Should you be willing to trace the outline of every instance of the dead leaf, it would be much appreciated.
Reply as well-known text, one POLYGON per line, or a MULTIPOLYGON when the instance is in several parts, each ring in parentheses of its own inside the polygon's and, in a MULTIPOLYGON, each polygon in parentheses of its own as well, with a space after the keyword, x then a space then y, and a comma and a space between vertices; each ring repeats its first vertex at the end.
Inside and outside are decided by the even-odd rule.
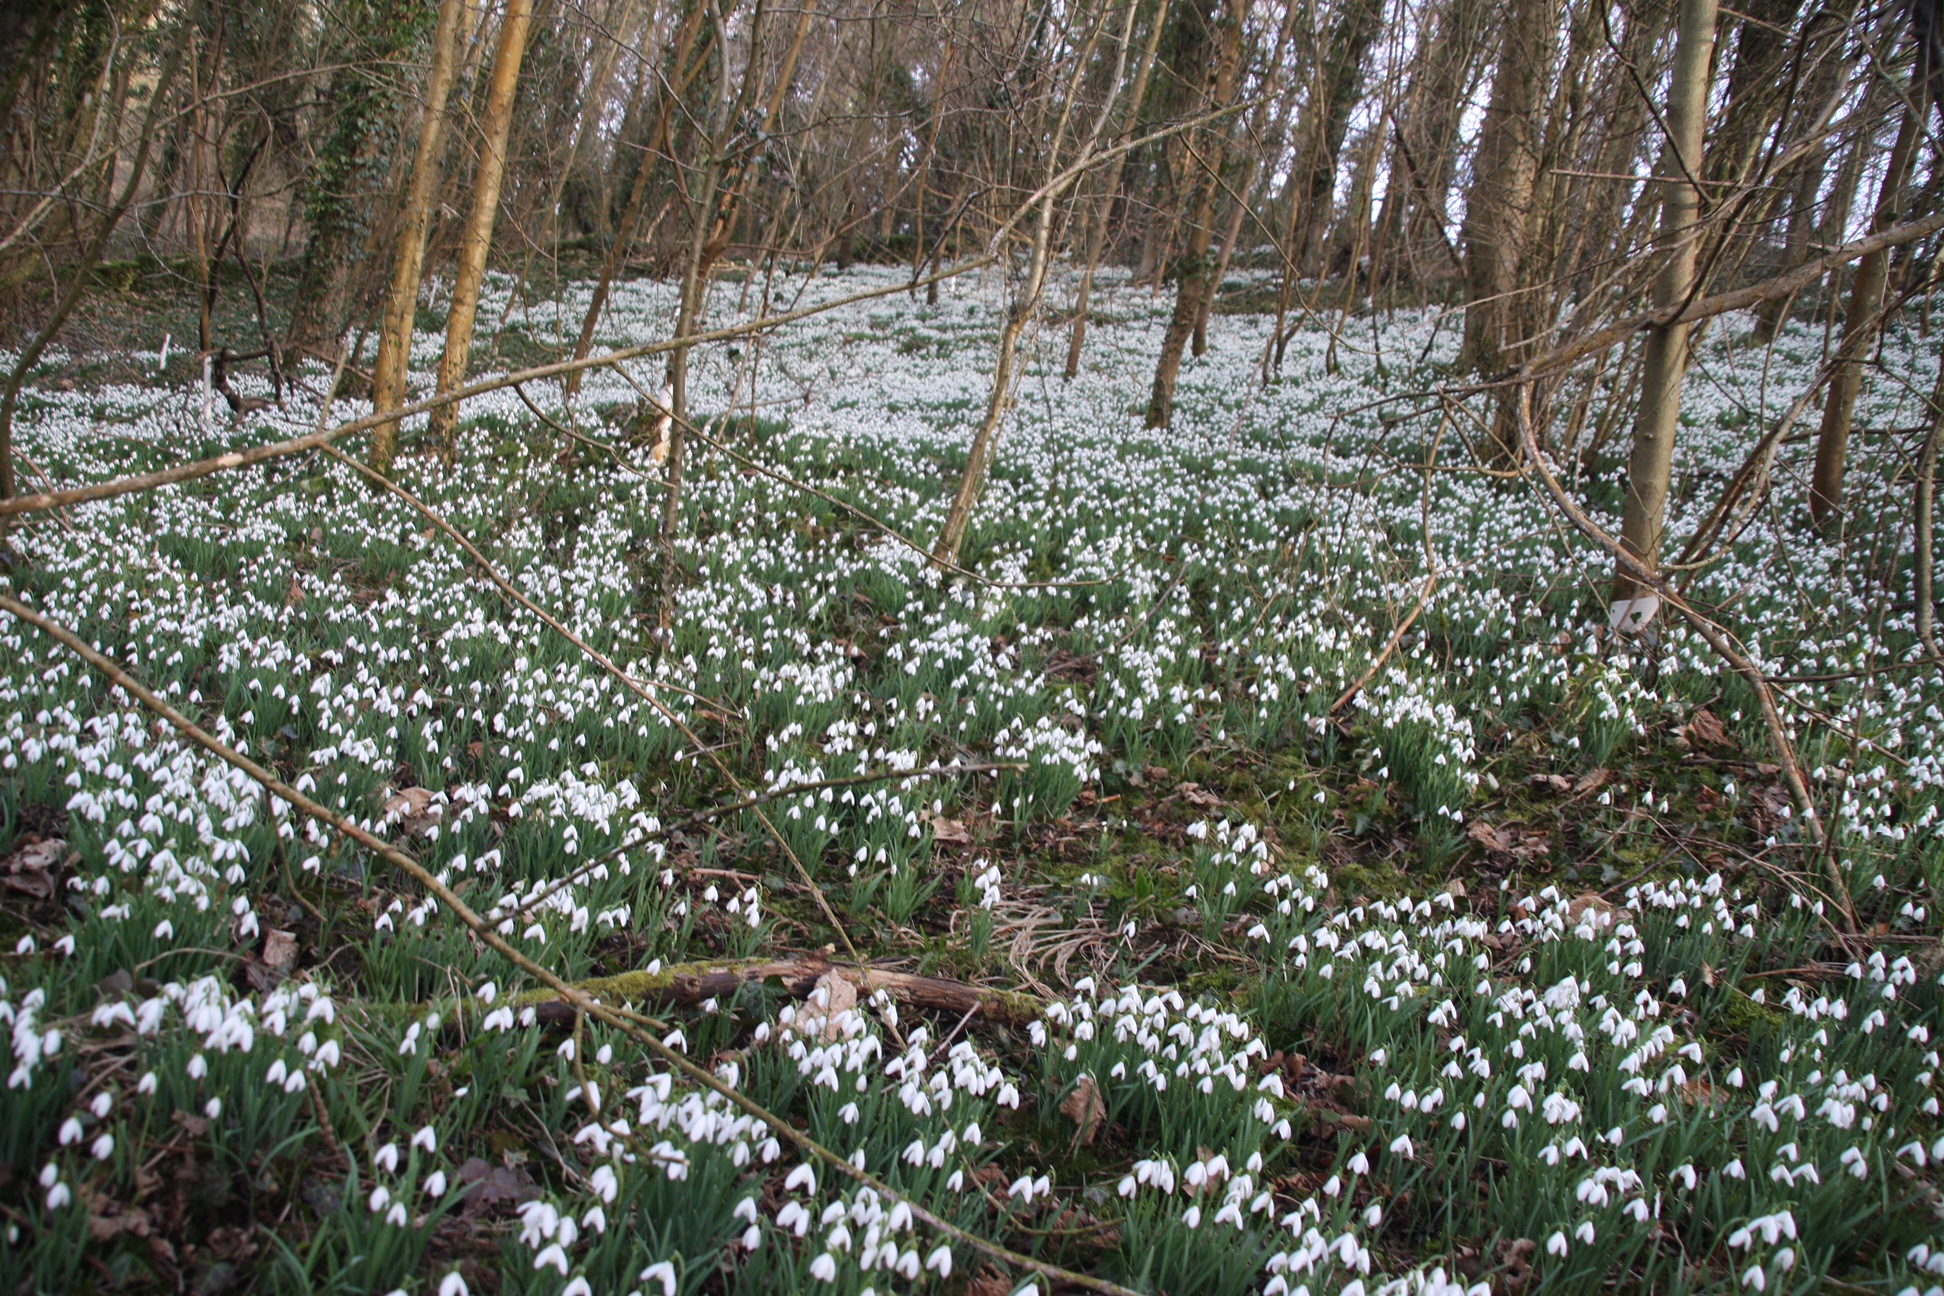
POLYGON ((89 1222, 89 1233, 92 1240, 102 1242, 108 1241, 124 1233, 139 1237, 148 1237, 152 1221, 148 1212, 138 1207, 132 1207, 119 1213, 106 1215, 98 1214, 91 1215, 89 1222))
POLYGON ((260 994, 267 994, 277 989, 285 980, 287 974, 266 964, 259 959, 247 957, 239 965, 244 977, 253 991, 260 994))
POLYGON ((1522 1237, 1505 1244, 1502 1262, 1503 1290, 1509 1293, 1517 1293, 1523 1291, 1530 1281, 1533 1270, 1528 1258, 1537 1251, 1537 1243, 1522 1237))
POLYGON ((1632 922, 1634 917, 1631 911, 1613 904, 1597 893, 1587 892, 1576 897, 1568 904, 1566 918, 1569 927, 1578 927, 1590 915, 1594 929, 1604 932, 1623 922, 1632 922))
POLYGON ((1454 879, 1443 888, 1444 892, 1449 895, 1455 900, 1468 899, 1468 894, 1462 879, 1454 879))
POLYGON ((955 820, 941 816, 934 816, 930 822, 932 836, 935 843, 952 844, 970 844, 971 836, 965 825, 955 820))
POLYGON ((470 1157, 457 1169, 456 1176, 459 1181, 469 1185, 464 1195, 465 1211, 476 1213, 489 1211, 500 1205, 518 1205, 539 1197, 539 1190, 523 1170, 511 1167, 493 1167, 479 1157, 470 1157))
POLYGON ((821 1039, 827 1043, 843 1038, 842 1016, 854 1009, 857 1002, 857 985, 847 977, 834 970, 825 973, 817 979, 812 992, 812 1004, 817 1003, 816 991, 823 991, 821 1039))
POLYGON ((440 804, 435 793, 422 787, 405 787, 385 801, 382 808, 382 814, 385 821, 397 823, 408 835, 424 836, 429 829, 442 821, 445 807, 440 804))
POLYGON ((1220 807, 1223 803, 1220 796, 1192 782, 1182 782, 1177 789, 1178 794, 1191 804, 1203 809, 1212 809, 1220 807))
POLYGON ((1711 1107, 1723 1101, 1722 1094, 1703 1077, 1695 1076, 1682 1085, 1680 1091, 1684 1100, 1693 1105, 1711 1107))
POLYGON ((1605 786, 1611 777, 1609 771, 1600 766, 1582 776, 1573 786, 1574 797, 1585 797, 1605 786))
POLYGON ((288 972, 294 963, 298 952, 298 941, 293 932, 272 928, 266 935, 262 956, 263 963, 280 972, 288 972))
POLYGON ((1474 819, 1467 830, 1467 835, 1491 853, 1527 860, 1550 853, 1550 841, 1546 831, 1512 823, 1498 828, 1480 819, 1474 819))
POLYGON ((1064 650, 1055 649, 1048 657, 1043 672, 1051 679, 1090 682, 1097 673, 1097 666, 1092 657, 1072 654, 1064 650))
POLYGON ((1572 781, 1564 776, 1554 773, 1536 773, 1529 776, 1527 783, 1537 790, 1550 792, 1563 795, 1569 793, 1573 786, 1572 781))
POLYGON ((1076 1124, 1073 1147, 1091 1145, 1105 1119, 1106 1109, 1097 1085, 1091 1075, 1082 1074, 1073 1090, 1060 1104, 1058 1110, 1076 1124))
POLYGON ((292 607, 303 602, 306 596, 303 587, 293 573, 284 603, 285 607, 292 607))
POLYGON ((1503 854, 1512 854, 1516 844, 1515 839, 1509 834, 1481 819, 1473 819, 1467 830, 1467 836, 1491 852, 1503 854))
POLYGON ((67 843, 64 839, 53 838, 31 843, 14 852, 1 867, 0 880, 9 888, 43 900, 52 898, 55 890, 54 876, 67 854, 67 843))
POLYGON ((1733 750, 1734 745, 1721 721, 1709 710, 1705 708, 1698 711, 1686 727, 1685 732, 1691 742, 1699 746, 1721 750, 1733 750))
POLYGON ((1008 1296, 1016 1287, 1015 1281, 1010 1277, 990 1269, 985 1270, 966 1287, 966 1296, 1008 1296))

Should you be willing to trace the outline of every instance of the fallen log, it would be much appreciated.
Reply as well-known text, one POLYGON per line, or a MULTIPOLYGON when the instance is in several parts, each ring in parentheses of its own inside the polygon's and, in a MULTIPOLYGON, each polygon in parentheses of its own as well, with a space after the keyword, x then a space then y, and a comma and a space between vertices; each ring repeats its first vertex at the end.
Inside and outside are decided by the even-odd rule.
MULTIPOLYGON (((653 972, 637 971, 575 983, 577 992, 613 1006, 653 1003, 692 1006, 730 997, 743 985, 773 983, 796 999, 807 998, 826 975, 834 975, 853 982, 861 998, 883 989, 902 1005, 961 1015, 976 1014, 1003 1024, 1021 1024, 1038 1017, 1044 1005, 1032 994, 988 988, 953 980, 832 962, 818 956, 777 960, 759 959, 681 964, 653 972)), ((549 990, 541 989, 519 997, 515 1005, 534 1007, 541 1022, 571 1022, 578 1009, 549 990)))

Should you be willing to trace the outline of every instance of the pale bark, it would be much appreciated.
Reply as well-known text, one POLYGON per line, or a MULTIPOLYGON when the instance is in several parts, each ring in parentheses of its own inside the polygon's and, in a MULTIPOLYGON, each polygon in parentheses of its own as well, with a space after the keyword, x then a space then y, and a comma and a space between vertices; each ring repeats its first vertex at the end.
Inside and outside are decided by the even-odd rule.
MULTIPOLYGON (((93 272, 117 227, 133 203, 148 167, 156 129, 164 114, 170 90, 183 61, 190 37, 201 17, 203 6, 195 3, 185 15, 181 34, 164 60, 153 89, 130 169, 118 198, 99 218, 75 265, 71 281, 60 294, 47 320, 20 352, 0 394, 0 501, 12 499, 17 493, 12 434, 13 421, 21 389, 29 375, 84 295, 93 272)), ((108 172, 112 183, 113 167, 108 172)))
MULTIPOLYGON (((694 56, 706 9, 694 3, 671 44, 672 56, 664 62, 675 70, 656 101, 656 110, 615 236, 608 246, 589 306, 584 316, 572 357, 582 360, 591 352, 595 330, 602 314, 614 279, 636 235, 655 162, 661 156, 673 109, 702 59, 694 56)), ((564 389, 569 400, 577 393, 582 374, 578 370, 568 374, 564 389)), ((644 69, 643 82, 651 75, 644 69)), ((707 46, 700 53, 706 58, 707 46)))
MULTIPOLYGON (((1133 15, 1131 7, 1127 25, 1120 34, 1118 57, 1109 92, 1092 129, 1078 153, 1077 164, 1062 177, 1059 161, 1077 87, 1094 48, 1097 27, 1077 61, 1047 155, 1048 182, 1042 186, 1026 283, 1001 328, 993 381, 985 412, 973 438, 957 492, 932 553, 934 567, 956 567, 965 536, 988 471, 1001 421, 1012 406, 1019 340, 1039 312, 1049 262, 1055 210, 1061 196, 1090 159, 1111 116, 1124 73, 1133 15)), ((993 240, 994 250, 1004 250, 1004 226, 993 240)))
MULTIPOLYGON (((518 81, 534 0, 508 0, 501 28, 482 125, 482 145, 470 214, 465 230, 448 318, 445 346, 437 376, 436 392, 442 395, 460 387, 465 381, 476 312, 497 212, 518 81)), ((439 407, 431 416, 427 434, 435 441, 443 441, 450 458, 457 417, 456 403, 439 407)))
MULTIPOLYGON (((385 305, 379 347, 373 368, 372 401, 375 413, 398 409, 405 391, 426 239, 434 199, 439 189, 445 108, 452 84, 463 0, 442 0, 433 41, 424 110, 409 188, 401 217, 394 254, 392 279, 385 305)), ((368 463, 380 474, 389 474, 396 453, 398 424, 394 420, 374 428, 368 463)))
MULTIPOLYGON (((1063 377, 1070 381, 1077 373, 1086 333, 1094 279, 1105 248, 1109 222, 1119 189, 1127 154, 1119 153, 1108 165, 1099 185, 1099 198, 1091 214, 1083 272, 1076 296, 1063 377)), ((1170 0, 1160 0, 1129 95, 1131 106, 1128 126, 1130 130, 1137 126, 1159 43, 1169 16, 1170 0)))
MULTIPOLYGON (((1220 177, 1224 150, 1221 136, 1211 131, 1205 136, 1198 163, 1199 175, 1192 193, 1187 244, 1173 271, 1177 282, 1175 309, 1163 339, 1144 421, 1149 429, 1169 426, 1182 356, 1200 314, 1203 300, 1210 289, 1213 203, 1220 177)), ((1242 28, 1240 17, 1224 17, 1221 46, 1212 50, 1215 56, 1203 102, 1206 109, 1226 109, 1234 95, 1240 52, 1242 28)))
POLYGON ((1489 104, 1478 143, 1462 232, 1467 289, 1464 338, 1458 363, 1462 372, 1494 373, 1517 359, 1506 354, 1519 335, 1514 297, 1520 285, 1537 170, 1539 119, 1545 76, 1551 65, 1558 0, 1515 0, 1505 20, 1489 104))
MULTIPOLYGON (((1717 16, 1717 0, 1682 0, 1666 120, 1668 134, 1656 175, 1661 199, 1660 239, 1665 260, 1654 283, 1653 298, 1657 310, 1677 306, 1693 294, 1698 232, 1694 227, 1702 198, 1700 187, 1711 62, 1717 16)), ((1690 325, 1677 319, 1653 329, 1648 336, 1620 542, 1643 570, 1654 571, 1658 566, 1690 325)), ((1612 614, 1614 627, 1633 633, 1652 623, 1660 605, 1657 594, 1637 581, 1626 563, 1616 565, 1612 614)))
MULTIPOLYGON (((1876 320, 1889 269, 1889 249, 1883 249, 1865 256, 1858 264, 1847 311, 1843 338, 1837 355, 1820 426, 1809 500, 1811 522, 1822 528, 1840 516, 1848 446, 1855 402, 1861 385, 1863 363, 1874 336, 1876 320)), ((1898 135, 1889 158, 1869 230, 1873 234, 1892 227, 1919 133, 1920 114, 1905 106, 1898 135)))

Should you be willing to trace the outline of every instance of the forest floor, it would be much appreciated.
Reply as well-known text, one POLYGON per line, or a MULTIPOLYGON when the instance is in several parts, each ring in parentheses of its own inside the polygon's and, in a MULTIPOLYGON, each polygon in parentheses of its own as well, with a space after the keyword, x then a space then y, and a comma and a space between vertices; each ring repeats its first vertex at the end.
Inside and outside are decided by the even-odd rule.
MULTIPOLYGON (((1940 363, 1935 337, 1893 331, 1861 404, 1847 530, 1819 536, 1804 518, 1807 441, 1784 439, 1766 498, 1684 582, 1771 675, 1829 842, 1806 832, 1749 687, 1681 626, 1629 641, 1605 632, 1609 557, 1567 529, 1533 481, 1475 472, 1484 404, 1439 397, 1460 321, 1412 311, 1299 327, 1272 382, 1258 381, 1269 318, 1221 313, 1183 376, 1172 430, 1139 427, 1169 299, 1113 282, 1101 295, 1080 374, 1062 382, 1065 330, 1040 328, 957 574, 926 563, 987 395, 999 285, 961 281, 932 306, 895 292, 695 357, 692 441, 671 568, 657 534, 666 490, 637 403, 663 383, 659 358, 592 374, 571 406, 550 383, 470 401, 450 465, 407 424, 395 495, 316 454, 38 515, 12 530, 7 589, 329 812, 391 842, 523 959, 623 1012, 578 1012, 384 856, 286 807, 30 626, 0 613, 0 996, 14 1051, 0 1113, 0 1286, 9 1291, 938 1292, 1248 1292, 1939 1291, 1939 908, 1944 671, 1913 632, 1908 466, 1940 363)), ((280 406, 261 361, 232 368, 243 416, 202 390, 191 303, 131 278, 36 375, 18 424, 26 485, 90 483, 287 436, 366 411, 313 359, 292 370, 280 406)), ((1687 387, 1669 531, 1677 548, 1822 358, 1822 331, 1796 323, 1766 352, 1730 317, 1702 340, 1687 387)), ((1611 384, 1557 394, 1558 471, 1595 519, 1616 526, 1629 414, 1611 384)), ((553 358, 590 286, 519 297, 491 279, 480 371, 553 358)), ((721 283, 714 323, 894 285, 897 270, 721 283)), ((621 284, 599 338, 618 346, 666 336, 674 286, 621 284)), ((413 353, 428 375, 441 345, 434 294, 413 353)), ((222 336, 250 336, 249 302, 231 293, 222 336)))

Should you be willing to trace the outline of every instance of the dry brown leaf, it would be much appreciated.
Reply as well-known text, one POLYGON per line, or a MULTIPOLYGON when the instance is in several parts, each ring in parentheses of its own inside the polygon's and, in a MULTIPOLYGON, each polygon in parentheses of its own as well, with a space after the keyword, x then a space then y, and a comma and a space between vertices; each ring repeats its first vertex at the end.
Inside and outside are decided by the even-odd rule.
POLYGON ((0 868, 0 880, 10 889, 22 892, 39 899, 50 899, 55 891, 54 875, 68 853, 66 840, 55 838, 30 843, 9 856, 0 868))
POLYGON ((406 787, 383 802, 382 813, 385 819, 397 823, 408 835, 421 836, 443 820, 444 807, 436 801, 436 793, 421 787, 406 787))
POLYGON ((1582 776, 1573 786, 1573 792, 1576 797, 1584 797, 1604 787, 1610 778, 1610 772, 1601 766, 1582 776))
POLYGON ((298 943, 294 932, 274 928, 267 931, 261 959, 268 966, 280 972, 288 972, 294 963, 298 952, 298 943))
POLYGON ((966 1287, 966 1296, 1008 1296, 1015 1288, 1015 1283, 1011 1278, 989 1269, 984 1271, 966 1287))
POLYGON ((150 1234, 151 1218, 147 1211, 135 1206, 116 1214, 92 1214, 89 1221, 89 1233, 92 1240, 106 1242, 124 1233, 146 1238, 150 1234))
POLYGON ((1690 741, 1700 746, 1722 750, 1732 750, 1734 745, 1721 721, 1709 710, 1705 708, 1698 711, 1686 727, 1685 731, 1690 741))
POLYGON ((1568 904, 1566 918, 1569 927, 1578 927, 1587 916, 1591 914, 1593 926, 1600 931, 1608 931, 1622 922, 1632 922, 1634 917, 1631 911, 1613 904, 1597 893, 1587 892, 1576 897, 1568 904))
POLYGON ((965 825, 955 820, 941 816, 935 816, 929 821, 934 843, 953 844, 970 844, 971 836, 965 825))
POLYGON ((1105 1119, 1106 1113, 1105 1105, 1092 1075, 1082 1074, 1072 1092, 1059 1104, 1059 1111, 1073 1121, 1076 1127, 1074 1142, 1075 1147, 1091 1145, 1105 1119))
POLYGON ((1511 835, 1481 819, 1473 819, 1467 830, 1467 836, 1488 850, 1496 853, 1509 854, 1513 852, 1517 843, 1511 835))
POLYGON ((1177 790, 1184 800, 1199 808, 1212 809, 1220 807, 1223 803, 1220 796, 1192 782, 1184 782, 1179 785, 1177 790))
POLYGON ((1503 1291, 1515 1294, 1523 1291, 1530 1281, 1533 1269, 1528 1258, 1537 1251, 1537 1244, 1531 1240, 1523 1237, 1512 1241, 1509 1245, 1504 1244, 1502 1273, 1503 1291))
POLYGON ((1557 773, 1536 773, 1528 777, 1527 783, 1537 790, 1550 792, 1563 795, 1572 791, 1573 781, 1557 773))
POLYGON ((818 989, 824 992, 823 1001, 821 1038, 827 1043, 843 1038, 841 1017, 855 1008, 857 1001, 857 986, 851 979, 834 970, 825 973, 817 979, 813 993, 818 989))
POLYGON ((470 1157, 457 1169, 456 1176, 461 1183, 469 1185, 464 1194, 465 1210, 469 1215, 492 1210, 501 1205, 517 1205, 534 1199, 540 1195, 537 1187, 525 1171, 515 1166, 496 1167, 477 1157, 470 1157))

